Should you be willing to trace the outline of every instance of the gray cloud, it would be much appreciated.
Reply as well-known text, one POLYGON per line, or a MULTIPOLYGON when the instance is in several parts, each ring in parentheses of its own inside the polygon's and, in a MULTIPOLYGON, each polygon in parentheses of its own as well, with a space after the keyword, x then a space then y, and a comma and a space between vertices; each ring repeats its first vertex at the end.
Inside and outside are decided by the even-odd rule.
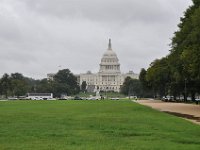
MULTIPOLYGON (((166 18, 169 13, 169 6, 172 12, 175 7, 171 4, 165 0, 160 1, 160 0, 141 1, 131 0, 124 0, 126 1, 118 0, 101 1, 87 0, 82 1, 78 0, 58 0, 54 1, 44 0, 25 0, 27 7, 34 12, 41 14, 47 15, 51 15, 57 17, 66 17, 87 18, 87 19, 99 22, 104 21, 119 22, 117 21, 124 22, 131 22, 137 20, 142 20, 146 22, 159 21, 162 19, 167 22, 166 18)), ((180 0, 176 0, 174 1, 170 1, 174 4, 180 4, 180 0)))
POLYGON ((113 46, 114 51, 118 54, 123 72, 133 69, 134 72, 139 72, 142 67, 148 67, 149 63, 155 59, 165 56, 168 53, 171 36, 172 37, 180 18, 191 3, 191 0, 145 0, 141 1, 135 0, 111 0, 107 1, 103 0, 17 0, 0 0, 0 74, 15 72, 20 72, 26 75, 36 78, 44 78, 48 72, 57 72, 59 69, 68 68, 75 73, 87 72, 87 70, 98 71, 100 60, 107 47, 108 38, 112 38, 113 46))

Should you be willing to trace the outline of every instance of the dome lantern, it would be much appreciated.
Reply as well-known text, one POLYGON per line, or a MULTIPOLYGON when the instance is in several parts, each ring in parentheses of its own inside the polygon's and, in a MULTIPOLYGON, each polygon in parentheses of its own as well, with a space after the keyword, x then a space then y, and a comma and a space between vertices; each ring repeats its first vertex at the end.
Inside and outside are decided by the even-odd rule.
POLYGON ((111 39, 109 39, 108 50, 112 50, 111 39))

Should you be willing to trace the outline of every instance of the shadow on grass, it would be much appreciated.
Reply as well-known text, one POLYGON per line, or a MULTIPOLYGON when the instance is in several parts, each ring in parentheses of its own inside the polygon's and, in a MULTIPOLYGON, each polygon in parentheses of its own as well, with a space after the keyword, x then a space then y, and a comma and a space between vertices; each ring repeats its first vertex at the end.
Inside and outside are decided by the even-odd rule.
POLYGON ((163 111, 166 113, 180 117, 188 119, 193 120, 197 122, 200 122, 200 117, 196 117, 192 115, 179 113, 175 112, 163 111))

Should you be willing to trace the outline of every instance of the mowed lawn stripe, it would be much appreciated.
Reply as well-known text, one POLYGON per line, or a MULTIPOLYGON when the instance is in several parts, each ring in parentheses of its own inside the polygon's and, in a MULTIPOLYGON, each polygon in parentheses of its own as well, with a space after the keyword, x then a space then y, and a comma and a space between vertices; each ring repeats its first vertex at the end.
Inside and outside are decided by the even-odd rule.
POLYGON ((0 149, 17 150, 36 149, 47 150, 51 149, 60 150, 75 149, 79 150, 92 149, 106 150, 143 149, 141 150, 150 149, 154 150, 157 149, 188 149, 193 150, 200 149, 200 126, 196 125, 177 117, 169 115, 129 101, 110 101, 104 100, 106 101, 6 101, 0 103, 0 149))

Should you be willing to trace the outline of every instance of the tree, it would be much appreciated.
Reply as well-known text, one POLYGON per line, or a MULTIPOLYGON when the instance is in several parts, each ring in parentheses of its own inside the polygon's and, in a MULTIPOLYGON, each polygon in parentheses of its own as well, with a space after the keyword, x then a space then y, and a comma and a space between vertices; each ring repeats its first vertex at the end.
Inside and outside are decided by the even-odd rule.
POLYGON ((178 31, 174 33, 174 37, 172 39, 170 54, 164 58, 153 61, 145 74, 144 70, 141 75, 141 79, 142 85, 145 85, 145 78, 149 86, 154 90, 155 95, 161 96, 167 94, 173 95, 175 97, 182 95, 184 95, 184 99, 187 100, 187 95, 188 97, 189 93, 193 100, 195 99, 195 93, 199 93, 200 87, 200 46, 200 41, 199 43, 200 35, 200 0, 193 0, 193 5, 188 8, 181 19, 181 21, 178 26, 179 27, 178 31))
POLYGON ((10 90, 11 86, 10 76, 9 75, 5 73, 1 79, 0 84, 2 90, 2 94, 4 94, 7 99, 9 91, 10 90))
POLYGON ((139 79, 141 84, 141 88, 142 92, 141 90, 141 96, 144 97, 153 97, 153 93, 146 78, 147 71, 143 68, 142 68, 139 75, 139 79))
POLYGON ((199 43, 200 35, 200 4, 199 0, 193 0, 193 5, 187 9, 185 13, 183 18, 181 18, 181 21, 179 25, 178 24, 179 29, 175 34, 172 40, 172 48, 171 52, 170 57, 175 59, 170 59, 171 63, 176 62, 177 68, 173 63, 172 68, 176 73, 175 79, 176 78, 178 77, 178 81, 179 85, 181 85, 183 91, 184 82, 187 81, 187 93, 183 92, 181 93, 184 93, 185 101, 187 96, 190 93, 194 100, 195 94, 195 93, 199 91, 199 86, 195 83, 199 83, 200 79, 200 73, 199 69, 200 65, 200 41, 199 43))
POLYGON ((143 68, 142 68, 139 75, 139 79, 143 87, 146 87, 144 88, 148 87, 148 83, 146 79, 146 75, 147 71, 143 68))
POLYGON ((11 86, 10 91, 11 89, 11 94, 12 96, 16 96, 18 97, 23 95, 27 95, 26 94, 28 90, 28 84, 25 80, 24 76, 22 74, 18 73, 12 73, 10 77, 11 86))
POLYGON ((66 93, 70 95, 70 94, 74 94, 78 93, 80 88, 79 87, 77 82, 77 78, 71 73, 69 69, 62 69, 64 70, 59 70, 57 74, 54 77, 53 83, 54 93, 56 96, 60 96, 61 94, 66 93))
POLYGON ((158 59, 151 63, 151 64, 147 71, 146 75, 146 79, 149 84, 149 86, 153 89, 154 93, 154 97, 160 97, 160 98, 166 95, 168 91, 167 89, 170 82, 170 77, 169 79, 170 74, 169 69, 167 58, 161 58, 163 59, 158 59))
POLYGON ((81 88, 82 92, 86 92, 86 89, 87 85, 86 81, 83 81, 81 85, 81 88))
POLYGON ((132 79, 131 77, 126 77, 121 89, 121 93, 129 96, 135 96, 133 95, 137 96, 141 96, 141 85, 140 81, 136 79, 132 79))
POLYGON ((35 85, 37 86, 37 90, 41 92, 42 93, 53 93, 52 81, 48 81, 46 78, 41 80, 35 85))

